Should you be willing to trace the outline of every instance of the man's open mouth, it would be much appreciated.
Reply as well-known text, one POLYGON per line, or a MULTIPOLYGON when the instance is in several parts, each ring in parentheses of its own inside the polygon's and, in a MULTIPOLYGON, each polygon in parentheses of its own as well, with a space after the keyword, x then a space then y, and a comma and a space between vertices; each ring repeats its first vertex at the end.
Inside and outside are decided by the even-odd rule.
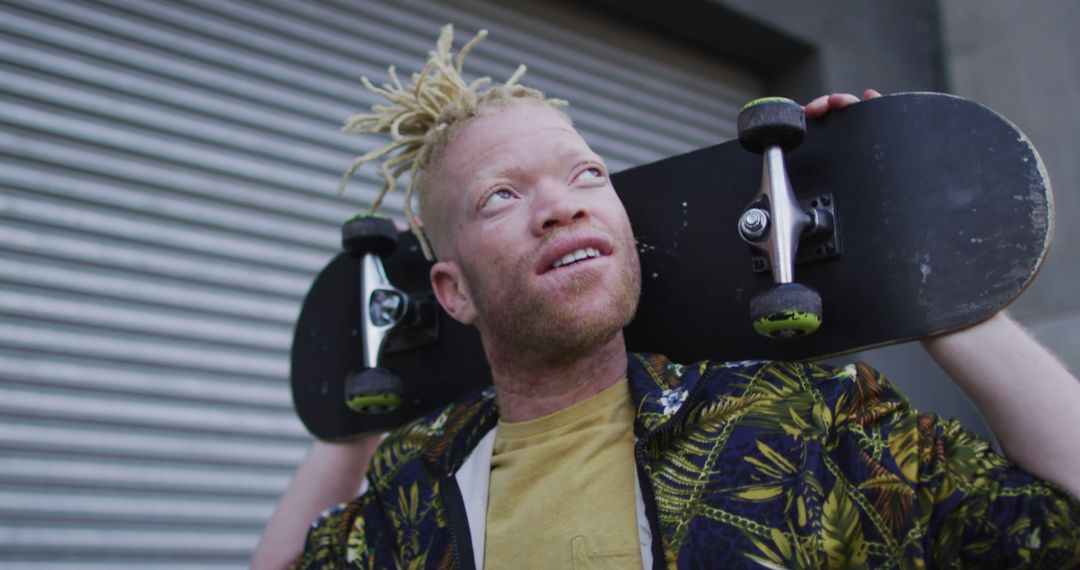
POLYGON ((602 254, 597 249, 590 247, 586 247, 567 254, 553 263, 551 268, 555 269, 576 263, 583 260, 598 257, 602 254))
POLYGON ((567 234, 557 237, 545 245, 543 254, 534 267, 537 274, 542 274, 591 260, 612 255, 614 249, 609 239, 602 235, 594 232, 587 233, 567 234))

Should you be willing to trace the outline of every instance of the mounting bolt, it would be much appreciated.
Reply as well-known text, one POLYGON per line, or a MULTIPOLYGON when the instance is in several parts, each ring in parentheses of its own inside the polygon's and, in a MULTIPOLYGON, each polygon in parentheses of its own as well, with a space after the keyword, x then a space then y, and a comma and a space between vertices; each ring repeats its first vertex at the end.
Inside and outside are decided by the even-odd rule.
POLYGON ((374 325, 379 326, 386 326, 395 324, 404 316, 405 308, 405 300, 398 292, 380 289, 373 292, 370 301, 370 315, 374 325))
POLYGON ((745 239, 752 240, 759 238, 768 231, 769 217, 766 211, 759 208, 752 208, 745 211, 741 218, 739 228, 741 233, 745 239))

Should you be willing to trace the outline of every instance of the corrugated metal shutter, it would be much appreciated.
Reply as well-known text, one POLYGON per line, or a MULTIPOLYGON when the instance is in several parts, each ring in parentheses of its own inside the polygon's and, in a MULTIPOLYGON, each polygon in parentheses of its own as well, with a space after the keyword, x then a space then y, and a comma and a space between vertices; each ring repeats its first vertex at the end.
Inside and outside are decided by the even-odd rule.
POLYGON ((0 3, 0 408, 0 556, 7 566, 100 567, 119 565, 160 566, 186 560, 204 566, 242 566, 309 440, 291 410, 287 381, 291 326, 312 277, 336 250, 339 223, 371 198, 376 181, 365 171, 343 198, 336 195, 337 181, 352 157, 373 147, 374 141, 337 134, 342 119, 375 101, 359 87, 359 75, 382 81, 388 62, 408 71, 419 69, 442 23, 456 22, 461 42, 482 26, 493 34, 470 58, 472 70, 504 79, 519 61, 531 63, 526 82, 575 103, 569 113, 615 170, 729 138, 737 106, 759 90, 755 81, 673 42, 638 34, 568 5, 397 2, 393 3, 187 0, 179 3, 120 0, 0 3))

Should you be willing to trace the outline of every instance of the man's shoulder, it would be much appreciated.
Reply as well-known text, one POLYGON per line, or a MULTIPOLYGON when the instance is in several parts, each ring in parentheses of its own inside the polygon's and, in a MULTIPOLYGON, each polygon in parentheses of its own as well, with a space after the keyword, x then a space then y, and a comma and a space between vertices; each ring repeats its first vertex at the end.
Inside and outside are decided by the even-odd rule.
POLYGON ((743 389, 750 385, 765 385, 808 388, 835 380, 856 378, 864 371, 873 371, 870 367, 861 363, 839 367, 817 362, 804 361, 798 362, 767 360, 741 360, 735 361, 705 360, 687 364, 673 362, 664 355, 639 353, 631 353, 628 374, 632 387, 643 392, 663 392, 671 390, 699 390, 705 393, 721 394, 743 389))
POLYGON ((698 406, 725 402, 733 406, 736 402, 755 407, 769 403, 804 401, 811 405, 816 402, 827 403, 835 410, 881 405, 888 402, 890 406, 905 406, 906 401, 880 372, 864 363, 855 363, 839 366, 807 361, 797 362, 765 360, 715 361, 708 360, 687 364, 674 363, 663 355, 645 354, 631 354, 628 370, 632 392, 641 415, 661 418, 674 415, 686 402, 698 406))
POLYGON ((401 566, 406 558, 447 560, 451 549, 443 503, 440 499, 440 480, 454 472, 479 440, 494 424, 495 410, 493 390, 488 389, 469 393, 453 403, 433 410, 389 433, 373 455, 368 473, 369 488, 361 496, 324 512, 309 533, 300 567, 338 567, 335 561, 351 560, 357 566, 386 568, 401 566), (402 543, 402 537, 422 537, 422 543, 402 543))
POLYGON ((493 389, 489 388, 468 393, 453 403, 437 408, 390 432, 377 450, 373 458, 369 475, 375 485, 388 482, 398 476, 404 470, 422 469, 444 474, 453 473, 480 439, 496 424, 497 414, 493 389))

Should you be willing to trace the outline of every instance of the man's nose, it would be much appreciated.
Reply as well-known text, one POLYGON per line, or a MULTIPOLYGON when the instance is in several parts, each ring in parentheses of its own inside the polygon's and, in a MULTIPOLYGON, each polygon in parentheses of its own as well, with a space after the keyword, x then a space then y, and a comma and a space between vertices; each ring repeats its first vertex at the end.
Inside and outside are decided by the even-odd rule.
POLYGON ((536 191, 536 208, 533 223, 533 228, 537 235, 541 235, 559 227, 573 224, 589 217, 587 206, 567 188, 548 188, 536 191))

